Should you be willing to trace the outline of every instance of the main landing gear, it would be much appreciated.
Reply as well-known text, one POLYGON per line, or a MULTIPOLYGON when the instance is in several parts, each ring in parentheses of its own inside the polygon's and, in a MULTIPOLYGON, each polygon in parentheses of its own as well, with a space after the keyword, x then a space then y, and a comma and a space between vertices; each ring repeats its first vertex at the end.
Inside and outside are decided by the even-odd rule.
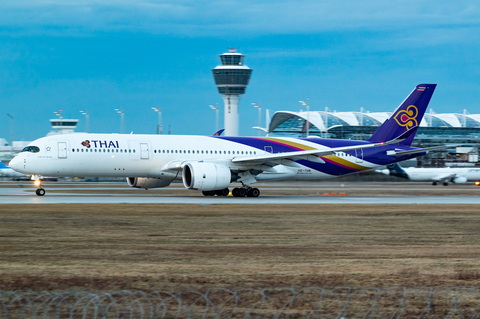
MULTIPOLYGON (((232 189, 232 193, 233 197, 258 197, 260 194, 260 190, 257 188, 253 188, 245 186, 244 187, 240 187, 232 189)), ((228 196, 230 192, 228 188, 225 189, 213 191, 202 191, 203 196, 228 196)))

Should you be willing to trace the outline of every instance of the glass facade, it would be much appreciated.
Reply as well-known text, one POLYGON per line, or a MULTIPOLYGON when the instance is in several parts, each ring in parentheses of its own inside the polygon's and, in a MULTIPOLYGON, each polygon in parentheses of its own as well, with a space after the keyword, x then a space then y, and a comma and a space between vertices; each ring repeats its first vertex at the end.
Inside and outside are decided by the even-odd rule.
POLYGON ((220 94, 245 94, 246 88, 247 87, 218 87, 218 90, 220 94))
POLYGON ((248 85, 248 84, 252 71, 251 69, 213 69, 213 73, 216 85, 224 85, 228 84, 239 85, 248 85))
POLYGON ((220 55, 220 57, 222 65, 241 65, 243 64, 244 56, 242 55, 237 54, 235 55, 220 55))
POLYGON ((66 126, 73 127, 71 126, 75 127, 77 125, 77 121, 68 122, 66 121, 61 121, 55 122, 57 121, 53 121, 51 122, 52 126, 66 126))

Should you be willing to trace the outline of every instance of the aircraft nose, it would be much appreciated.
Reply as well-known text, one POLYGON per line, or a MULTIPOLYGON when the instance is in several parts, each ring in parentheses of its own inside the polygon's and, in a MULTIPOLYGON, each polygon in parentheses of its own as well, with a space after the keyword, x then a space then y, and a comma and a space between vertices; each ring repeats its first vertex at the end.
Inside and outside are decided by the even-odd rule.
POLYGON ((19 156, 15 157, 10 161, 9 166, 11 168, 16 171, 20 168, 20 159, 19 161, 18 157, 19 156))

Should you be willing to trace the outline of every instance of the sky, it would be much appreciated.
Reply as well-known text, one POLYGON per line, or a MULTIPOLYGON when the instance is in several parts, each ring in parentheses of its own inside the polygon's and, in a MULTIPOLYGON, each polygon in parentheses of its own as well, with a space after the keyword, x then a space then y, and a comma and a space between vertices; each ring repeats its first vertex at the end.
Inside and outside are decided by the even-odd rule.
POLYGON ((310 98, 310 110, 359 111, 361 107, 371 112, 393 111, 418 83, 439 84, 429 106, 437 113, 458 112, 480 113, 480 5, 478 1, 412 0, 381 1, 331 0, 262 1, 244 0, 207 1, 201 0, 147 1, 117 0, 92 1, 86 0, 1 0, 0 6, 0 137, 10 140, 12 122, 14 126, 14 139, 30 141, 46 135, 50 130, 50 121, 60 109, 65 118, 79 118, 78 131, 86 131, 86 118, 79 110, 88 111, 90 132, 101 133, 120 133, 121 119, 115 108, 123 108, 125 116, 125 132, 155 135, 158 117, 151 107, 161 108, 164 133, 179 134, 209 135, 215 133, 215 112, 208 105, 217 103, 221 104, 220 123, 223 127, 223 101, 214 83, 211 69, 220 64, 219 55, 234 47, 245 56, 245 62, 253 71, 246 93, 240 100, 240 135, 256 136, 258 132, 251 127, 258 125, 258 111, 251 103, 262 105, 262 126, 266 126, 264 109, 270 109, 270 115, 279 110, 297 111, 304 108, 298 101, 310 98), (14 116, 14 123, 7 115, 14 116))

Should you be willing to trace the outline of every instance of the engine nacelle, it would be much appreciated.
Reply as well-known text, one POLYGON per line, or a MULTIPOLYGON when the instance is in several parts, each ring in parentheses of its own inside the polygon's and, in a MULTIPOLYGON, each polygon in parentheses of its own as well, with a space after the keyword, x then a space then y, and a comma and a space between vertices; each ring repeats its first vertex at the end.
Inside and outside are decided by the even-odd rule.
POLYGON ((205 191, 218 190, 224 189, 228 187, 231 181, 231 172, 228 166, 211 163, 191 162, 184 165, 182 172, 182 178, 184 186, 189 189, 205 191))
POLYGON ((146 178, 132 177, 128 177, 127 180, 127 184, 131 187, 148 189, 149 188, 157 188, 166 187, 170 185, 171 179, 146 178))
POLYGON ((454 180, 453 178, 453 182, 456 183, 460 184, 461 183, 465 183, 467 182, 467 178, 462 176, 458 177, 457 176, 454 180))

